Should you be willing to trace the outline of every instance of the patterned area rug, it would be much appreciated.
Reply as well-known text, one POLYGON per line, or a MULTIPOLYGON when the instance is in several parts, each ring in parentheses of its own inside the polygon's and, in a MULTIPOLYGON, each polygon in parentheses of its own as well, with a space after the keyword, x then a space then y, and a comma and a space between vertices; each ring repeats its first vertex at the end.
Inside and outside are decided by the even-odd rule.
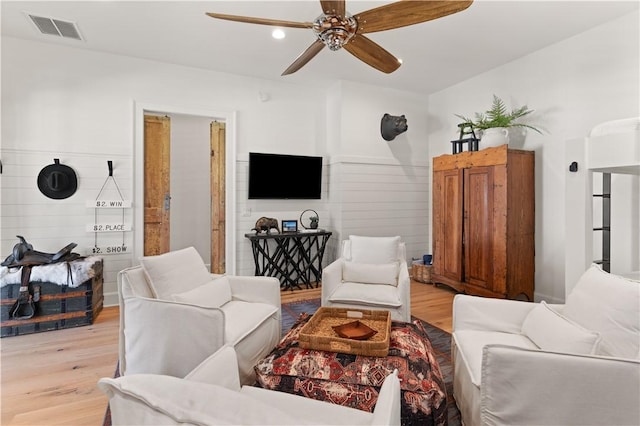
MULTIPOLYGON (((412 317, 412 320, 419 320, 426 331, 430 341, 441 371, 445 383, 447 394, 447 417, 449 426, 461 426, 460 413, 453 398, 452 382, 453 378, 450 343, 451 338, 450 334, 422 320, 412 317)), ((313 314, 320 306, 320 299, 312 299, 310 300, 300 301, 288 303, 282 305, 282 335, 284 336, 291 328, 302 313, 313 314)), ((111 419, 109 407, 107 406, 103 422, 103 426, 111 426, 111 419)), ((115 377, 119 377, 119 371, 116 365, 115 377)))

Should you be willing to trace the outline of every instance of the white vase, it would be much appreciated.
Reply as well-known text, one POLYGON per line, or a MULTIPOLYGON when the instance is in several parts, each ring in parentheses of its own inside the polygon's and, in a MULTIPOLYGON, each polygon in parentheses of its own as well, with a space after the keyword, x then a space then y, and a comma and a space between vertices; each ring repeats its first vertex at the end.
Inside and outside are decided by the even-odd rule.
POLYGON ((498 127, 500 128, 489 128, 483 130, 479 145, 480 149, 491 147, 495 147, 503 145, 508 144, 509 140, 509 132, 507 128, 498 127))

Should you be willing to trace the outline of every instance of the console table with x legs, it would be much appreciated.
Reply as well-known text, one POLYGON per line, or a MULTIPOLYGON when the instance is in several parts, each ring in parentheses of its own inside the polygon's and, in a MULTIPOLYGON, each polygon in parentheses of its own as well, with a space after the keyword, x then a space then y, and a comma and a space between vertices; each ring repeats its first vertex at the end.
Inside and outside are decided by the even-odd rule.
POLYGON ((279 278, 282 289, 302 289, 301 284, 312 289, 314 282, 316 287, 321 280, 322 272, 322 262, 326 245, 332 233, 325 231, 314 231, 312 232, 297 232, 273 234, 260 234, 249 233, 244 235, 251 243, 254 260, 256 276, 273 276, 279 278))

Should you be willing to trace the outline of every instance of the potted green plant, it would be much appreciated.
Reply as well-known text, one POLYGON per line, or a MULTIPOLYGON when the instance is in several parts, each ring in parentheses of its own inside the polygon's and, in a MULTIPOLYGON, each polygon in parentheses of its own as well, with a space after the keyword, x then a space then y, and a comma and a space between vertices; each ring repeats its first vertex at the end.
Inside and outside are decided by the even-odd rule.
POLYGON ((509 130, 507 129, 515 127, 530 129, 538 133, 542 133, 539 129, 533 126, 519 121, 522 118, 534 112, 525 105, 508 111, 504 101, 494 94, 492 104, 490 109, 481 113, 475 113, 474 119, 458 114, 455 115, 460 118, 470 125, 474 130, 480 130, 483 147, 500 145, 508 142, 509 130))

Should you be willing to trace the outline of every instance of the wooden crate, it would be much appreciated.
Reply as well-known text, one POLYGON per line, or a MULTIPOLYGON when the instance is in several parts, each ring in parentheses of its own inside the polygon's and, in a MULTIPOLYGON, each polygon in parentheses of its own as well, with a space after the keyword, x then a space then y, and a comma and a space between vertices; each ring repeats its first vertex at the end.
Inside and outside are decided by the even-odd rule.
POLYGON ((103 283, 102 260, 93 264, 94 276, 77 287, 72 287, 46 282, 36 282, 32 283, 41 287, 41 295, 40 300, 36 305, 36 313, 32 318, 19 320, 11 319, 9 313, 19 293, 20 284, 11 284, 1 287, 1 325, 1 337, 14 336, 81 326, 91 325, 103 307, 103 283))
POLYGON ((391 321, 390 312, 382 310, 372 310, 344 308, 320 307, 305 326, 300 331, 298 340, 300 348, 360 355, 383 357, 387 355, 389 350, 391 321), (366 340, 356 340, 339 337, 331 327, 341 325, 356 320, 360 321, 379 333, 366 340))
POLYGON ((412 264, 412 278, 417 281, 424 283, 432 283, 432 273, 433 265, 416 264, 412 264))

